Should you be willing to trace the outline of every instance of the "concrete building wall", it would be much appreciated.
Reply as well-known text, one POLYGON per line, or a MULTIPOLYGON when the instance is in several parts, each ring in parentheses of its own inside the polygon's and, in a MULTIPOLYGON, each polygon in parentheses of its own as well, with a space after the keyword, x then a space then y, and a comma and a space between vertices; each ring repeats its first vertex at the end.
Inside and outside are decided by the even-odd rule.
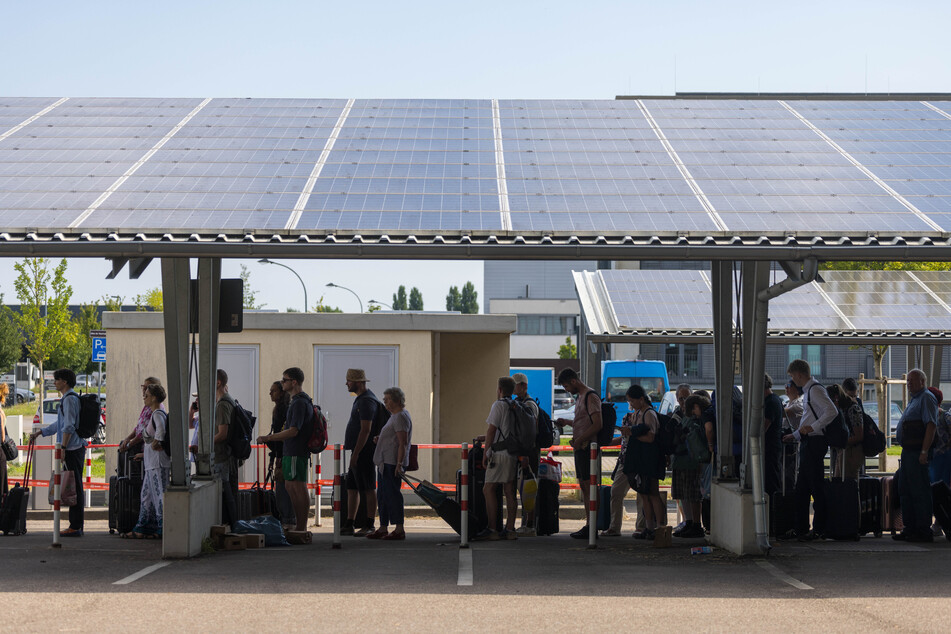
MULTIPOLYGON (((246 313, 244 333, 220 334, 219 345, 235 344, 257 346, 259 353, 257 430, 266 430, 270 424, 271 405, 267 390, 287 367, 298 366, 305 372, 305 392, 316 395, 315 380, 344 383, 344 377, 313 377, 315 346, 398 346, 399 386, 404 390, 414 425, 413 441, 417 444, 457 443, 483 433, 485 416, 495 396, 495 381, 508 373, 510 332, 515 328, 514 316, 459 315, 315 315, 246 313)), ((109 408, 107 442, 117 443, 134 429, 142 405, 140 384, 144 377, 154 375, 166 383, 164 333, 161 314, 107 314, 105 321, 109 342, 109 408)), ((443 457, 428 450, 420 451, 420 476, 442 482, 453 482, 459 459, 459 451, 442 451, 443 457), (444 460, 446 467, 433 470, 433 463, 444 460)), ((345 426, 349 411, 331 414, 331 424, 345 426)), ((323 467, 325 478, 332 472, 332 462, 325 456, 323 467)), ((384 389, 391 386, 370 384, 380 398, 384 389)), ((107 473, 112 473, 114 454, 108 453, 107 473)))

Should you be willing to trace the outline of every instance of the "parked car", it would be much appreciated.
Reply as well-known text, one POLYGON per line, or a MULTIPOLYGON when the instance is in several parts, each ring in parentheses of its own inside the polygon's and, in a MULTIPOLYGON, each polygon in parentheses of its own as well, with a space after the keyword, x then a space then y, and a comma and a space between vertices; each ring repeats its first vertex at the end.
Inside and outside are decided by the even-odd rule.
MULTIPOLYGON (((58 411, 61 400, 59 397, 51 397, 45 399, 42 404, 43 410, 43 425, 49 425, 55 423, 58 419, 58 411)), ((101 400, 102 413, 101 414, 101 423, 96 433, 92 438, 88 439, 91 444, 104 444, 106 439, 105 400, 105 395, 103 394, 101 400)), ((39 406, 33 420, 33 426, 38 428, 41 424, 39 406)))
MULTIPOLYGON (((890 429, 890 436, 894 437, 897 429, 897 425, 901 417, 902 409, 897 403, 891 402, 889 407, 890 429)), ((879 420, 878 402, 874 401, 863 401, 865 412, 876 422, 881 430, 882 426, 879 420)))
POLYGON ((679 404, 676 398, 676 390, 671 390, 664 393, 659 405, 657 408, 660 414, 670 415, 678 406, 679 404))
POLYGON ((562 410, 567 409, 573 406, 574 400, 572 396, 560 385, 554 385, 553 410, 562 410))

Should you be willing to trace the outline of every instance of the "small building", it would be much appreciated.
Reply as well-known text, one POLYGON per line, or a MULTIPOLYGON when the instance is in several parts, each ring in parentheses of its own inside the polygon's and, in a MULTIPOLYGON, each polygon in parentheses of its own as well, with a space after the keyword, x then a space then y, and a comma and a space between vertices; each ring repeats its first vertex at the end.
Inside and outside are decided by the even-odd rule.
MULTIPOLYGON (((353 398, 346 390, 344 379, 347 368, 358 367, 366 370, 370 388, 381 399, 385 388, 396 385, 403 388, 414 425, 413 444, 459 443, 484 433, 486 413, 496 397, 497 378, 509 375, 509 338, 516 326, 516 316, 409 313, 329 314, 325 313, 251 313, 244 314, 244 332, 219 335, 219 366, 229 374, 229 392, 257 417, 257 433, 267 432, 271 419, 270 386, 287 367, 299 366, 305 373, 304 389, 323 407, 330 423, 330 442, 342 444, 353 398)), ((165 333, 162 313, 105 313, 104 326, 108 332, 110 381, 108 443, 117 443, 133 429, 142 406, 140 382, 149 375, 165 380, 165 333)), ((424 450, 419 453, 420 477, 443 483, 454 482, 460 459, 458 450, 424 450)), ((241 470, 241 481, 265 480, 264 450, 256 461, 250 459, 241 470)), ((323 454, 323 478, 332 478, 332 453, 323 454)))

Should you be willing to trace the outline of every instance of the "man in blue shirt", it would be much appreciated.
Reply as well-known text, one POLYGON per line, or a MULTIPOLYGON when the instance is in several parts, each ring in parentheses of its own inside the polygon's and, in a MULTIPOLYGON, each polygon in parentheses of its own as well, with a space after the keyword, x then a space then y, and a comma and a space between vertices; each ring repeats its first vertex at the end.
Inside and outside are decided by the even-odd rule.
POLYGON ((898 481, 904 531, 895 535, 893 539, 917 542, 933 542, 931 527, 933 506, 928 467, 936 427, 938 403, 935 397, 926 387, 928 378, 920 369, 913 369, 906 374, 906 381, 909 397, 908 405, 903 412, 896 431, 896 440, 902 447, 898 481))
POLYGON ((69 528, 61 532, 62 537, 79 537, 83 535, 84 521, 84 504, 82 472, 86 443, 76 432, 79 421, 80 409, 80 397, 73 389, 76 383, 76 374, 70 369, 59 369, 54 372, 54 385, 61 395, 56 422, 31 433, 31 441, 40 435, 47 437, 55 434, 64 451, 64 469, 72 471, 76 488, 76 504, 69 507, 69 528))

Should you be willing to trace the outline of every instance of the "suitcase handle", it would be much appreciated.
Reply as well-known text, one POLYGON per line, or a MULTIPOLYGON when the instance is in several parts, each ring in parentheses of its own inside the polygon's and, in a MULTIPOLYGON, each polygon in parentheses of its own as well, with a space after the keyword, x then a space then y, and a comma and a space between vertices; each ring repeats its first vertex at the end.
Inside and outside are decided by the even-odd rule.
POLYGON ((32 469, 35 450, 36 439, 31 437, 27 450, 27 456, 25 462, 25 466, 22 486, 26 488, 28 484, 32 469))

